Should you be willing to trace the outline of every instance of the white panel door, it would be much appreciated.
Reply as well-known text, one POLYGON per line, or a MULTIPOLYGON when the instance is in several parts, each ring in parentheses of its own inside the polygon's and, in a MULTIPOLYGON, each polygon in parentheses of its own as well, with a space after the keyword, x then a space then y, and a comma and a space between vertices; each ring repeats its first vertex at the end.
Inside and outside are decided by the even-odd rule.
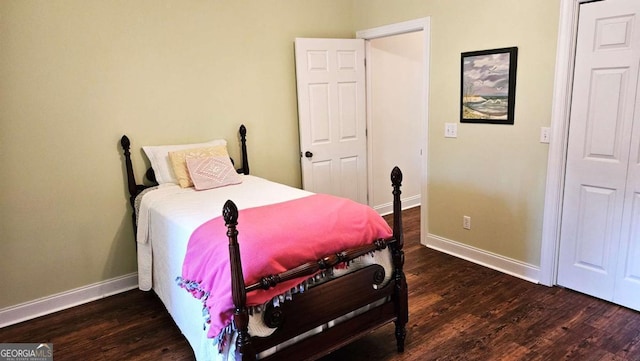
POLYGON ((609 0, 600 2, 582 4, 580 10, 567 159, 558 273, 559 284, 594 296, 630 306, 635 302, 635 308, 639 308, 640 292, 640 270, 637 227, 640 219, 640 171, 638 167, 640 151, 640 124, 634 112, 637 102, 638 72, 640 44, 640 0, 609 0))
POLYGON ((295 49, 301 157, 303 188, 312 192, 332 194, 352 199, 367 205, 365 82, 364 53, 364 39, 320 39, 296 38, 295 49))
MULTIPOLYGON (((633 91, 629 90, 629 103, 628 116, 633 118, 633 126, 629 159, 623 216, 617 274, 613 300, 617 303, 640 311, 640 68, 640 1, 634 0, 626 0, 624 11, 617 18, 617 42, 626 54, 621 56, 630 58, 629 67, 630 89, 635 88, 635 101, 633 97, 633 91)), ((613 25, 615 17, 610 20, 613 25)))

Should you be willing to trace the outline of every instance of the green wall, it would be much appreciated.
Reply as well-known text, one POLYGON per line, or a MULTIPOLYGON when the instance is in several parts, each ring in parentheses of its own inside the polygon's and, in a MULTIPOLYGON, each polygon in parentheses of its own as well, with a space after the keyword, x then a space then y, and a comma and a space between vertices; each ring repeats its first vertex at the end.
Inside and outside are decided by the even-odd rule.
MULTIPOLYGON (((350 2, 335 0, 116 1, 56 0, 49 1, 5 0, 0 1, 0 147, 2 176, 0 180, 0 309, 136 271, 135 251, 119 139, 125 132, 131 139, 136 171, 141 177, 145 163, 140 145, 167 144, 225 138, 235 145, 240 123, 248 125, 252 173, 295 186, 300 185, 293 41, 295 37, 353 37, 350 2)), ((238 148, 229 151, 237 156, 238 148)))
POLYGON ((535 266, 539 266, 548 145, 539 142, 540 128, 550 124, 552 95, 560 0, 527 1, 521 0, 442 0, 416 1, 354 0, 354 20, 356 29, 364 29, 429 16, 431 21, 430 90, 427 199, 428 205, 428 230, 431 235, 458 242, 535 266), (460 56, 462 52, 499 48, 518 46, 518 60, 514 125, 459 124, 460 70, 460 56), (444 122, 458 123, 458 139, 444 139, 444 122), (471 216, 473 228, 469 231, 462 228, 462 215, 471 216))
MULTIPOLYGON (((431 64, 428 178, 429 231, 433 234, 538 266, 547 148, 538 142, 540 127, 549 124, 559 5, 559 0, 530 1, 518 0, 420 0, 274 0, 166 1, 0 0, 0 206, 0 309, 137 271, 119 138, 124 132, 131 137, 134 162, 139 179, 147 165, 139 146, 225 138, 234 144, 237 128, 243 122, 249 129, 251 168, 254 174, 299 187, 300 183, 293 43, 294 37, 354 37, 354 31, 427 16, 431 17, 431 64), (459 68, 460 52, 518 45, 519 53, 515 126, 459 124, 457 140, 443 139, 444 122, 458 122, 459 68), (473 230, 464 232, 460 226, 463 213, 472 216, 473 230)), ((239 149, 229 149, 236 158, 239 149)))

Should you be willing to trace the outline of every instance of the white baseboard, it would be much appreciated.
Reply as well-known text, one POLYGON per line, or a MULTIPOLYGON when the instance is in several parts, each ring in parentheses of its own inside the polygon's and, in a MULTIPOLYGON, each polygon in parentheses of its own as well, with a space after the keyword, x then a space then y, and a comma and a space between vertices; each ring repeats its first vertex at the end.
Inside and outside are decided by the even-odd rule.
POLYGON ((448 239, 434 235, 428 233, 425 246, 451 255, 519 278, 535 283, 539 283, 540 271, 539 267, 493 253, 448 239))
MULTIPOLYGON (((402 210, 412 208, 421 205, 421 195, 417 195, 401 199, 402 206, 402 210)), ((372 207, 378 214, 383 215, 387 215, 393 213, 393 203, 389 202, 381 205, 377 205, 372 207)))
POLYGON ((129 290, 136 288, 138 285, 138 277, 137 273, 132 273, 127 275, 122 276, 56 294, 20 304, 0 309, 0 328, 28 320, 62 310, 129 290))

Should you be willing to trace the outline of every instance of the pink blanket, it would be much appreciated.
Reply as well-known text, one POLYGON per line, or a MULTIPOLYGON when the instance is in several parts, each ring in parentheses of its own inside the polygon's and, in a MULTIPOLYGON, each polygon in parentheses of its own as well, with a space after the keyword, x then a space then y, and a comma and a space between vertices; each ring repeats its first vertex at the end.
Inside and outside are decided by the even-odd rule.
MULTIPOLYGON (((271 205, 241 210, 238 219, 238 238, 245 284, 252 284, 267 275, 280 273, 306 262, 314 261, 326 256, 346 249, 368 244, 377 239, 390 237, 393 233, 385 220, 369 207, 346 199, 327 195, 317 194, 308 197, 271 205)), ((182 277, 178 282, 197 298, 202 299, 210 317, 209 337, 216 337, 230 323, 233 310, 228 242, 224 220, 221 216, 205 223, 195 230, 190 239, 183 265, 182 277)), ((258 290, 247 295, 247 306, 261 305, 276 296, 284 293, 304 281, 308 276, 280 284, 269 290, 258 290)))

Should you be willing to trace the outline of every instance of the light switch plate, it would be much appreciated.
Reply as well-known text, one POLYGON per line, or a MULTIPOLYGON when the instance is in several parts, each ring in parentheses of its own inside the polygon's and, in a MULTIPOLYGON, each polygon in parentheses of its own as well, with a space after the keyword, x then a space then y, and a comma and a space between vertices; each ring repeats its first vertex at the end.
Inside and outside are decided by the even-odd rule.
POLYGON ((457 138, 457 124, 455 123, 445 123, 445 138, 457 138))
POLYGON ((540 142, 543 143, 547 143, 547 145, 550 141, 550 127, 541 127, 540 138, 540 142))

